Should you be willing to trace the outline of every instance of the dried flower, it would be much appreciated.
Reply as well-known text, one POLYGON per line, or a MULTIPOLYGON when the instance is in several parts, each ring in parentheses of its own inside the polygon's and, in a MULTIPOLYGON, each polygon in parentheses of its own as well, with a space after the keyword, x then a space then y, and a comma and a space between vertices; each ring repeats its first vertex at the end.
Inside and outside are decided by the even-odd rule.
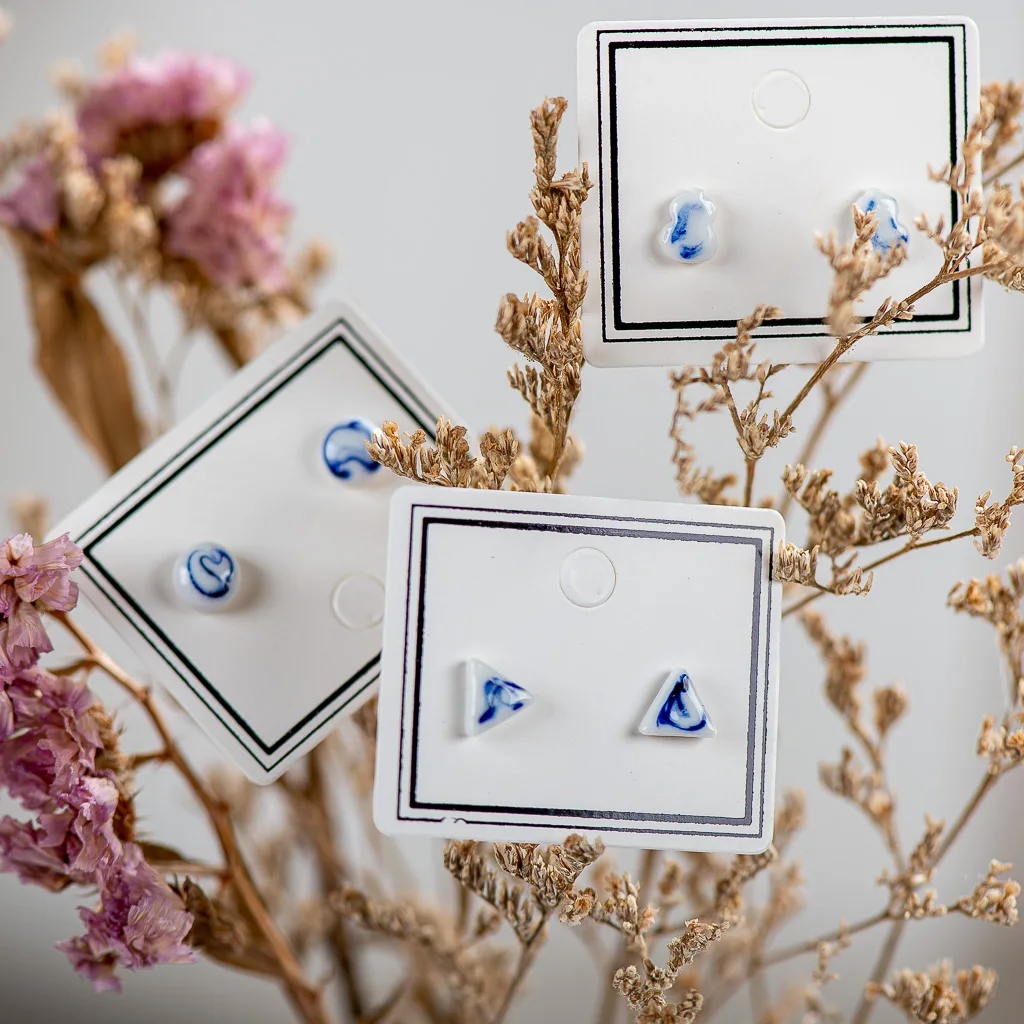
POLYGON ((1018 921, 1017 898, 1021 892, 1021 886, 1014 880, 1000 877, 1012 869, 1012 864, 1005 864, 993 859, 990 863, 987 875, 975 888, 971 894, 957 901, 955 909, 972 917, 1007 926, 1014 926, 1018 921))
POLYGON ((7 816, 0 825, 0 867, 17 873, 21 879, 58 891, 70 883, 89 884, 97 871, 107 868, 121 856, 122 842, 133 835, 134 813, 131 801, 130 776, 118 751, 116 734, 83 681, 31 669, 6 684, 10 715, 9 732, 0 738, 0 786, 37 818, 34 823, 19 822, 7 816))
MULTIPOLYGON (((20 534, 8 538, 0 547, 0 681, 35 664, 40 654, 53 650, 40 616, 40 611, 69 611, 77 604, 78 586, 70 580, 70 572, 80 564, 83 556, 81 550, 65 535, 35 548, 28 534, 20 534)), ((5 699, 0 687, 0 738, 2 738, 3 706, 5 699)))
POLYGON ((147 863, 137 845, 131 842, 125 846, 123 855, 111 868, 100 875, 100 902, 96 909, 80 908, 80 916, 87 929, 85 934, 57 944, 65 952, 77 972, 92 981, 96 991, 119 990, 121 985, 114 973, 118 965, 134 971, 161 965, 194 962, 195 956, 184 941, 194 921, 181 900, 147 863))
POLYGON ((43 157, 37 157, 26 163, 20 184, 12 191, 0 198, 0 223, 7 227, 39 235, 48 235, 56 229, 61 214, 53 172, 48 161, 43 157))
POLYGON ((960 970, 956 975, 957 988, 952 986, 952 967, 947 961, 924 972, 915 972, 905 969, 894 973, 889 983, 882 985, 869 983, 868 992, 874 996, 880 995, 904 1011, 909 1018, 929 1024, 959 1024, 976 1016, 988 1003, 995 989, 996 973, 976 966, 969 971, 960 970))
POLYGON ((182 176, 189 184, 189 192, 168 215, 167 249, 173 254, 193 260, 215 284, 231 287, 252 286, 268 291, 283 288, 288 279, 283 260, 283 233, 291 215, 291 207, 272 191, 287 152, 287 140, 267 122, 259 121, 250 130, 230 126, 223 136, 200 146, 181 169, 182 176))
POLYGON ((232 62, 218 58, 169 52, 151 59, 132 57, 123 66, 104 75, 94 83, 78 106, 77 115, 84 150, 93 163, 113 155, 127 154, 139 159, 147 178, 158 177, 185 158, 196 145, 215 136, 226 113, 238 102, 248 87, 248 76, 232 62))

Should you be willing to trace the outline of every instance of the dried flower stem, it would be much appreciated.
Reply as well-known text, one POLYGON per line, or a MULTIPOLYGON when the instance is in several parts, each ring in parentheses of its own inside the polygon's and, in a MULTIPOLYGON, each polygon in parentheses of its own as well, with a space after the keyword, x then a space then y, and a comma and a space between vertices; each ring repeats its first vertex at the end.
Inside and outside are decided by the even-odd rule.
POLYGON ((985 175, 983 179, 983 185, 988 186, 995 183, 999 179, 1007 172, 1021 165, 1024 161, 1024 151, 1013 158, 1007 161, 991 172, 985 175))
POLYGON ((516 968, 507 988, 499 1008, 489 1024, 502 1024, 510 1009, 517 993, 531 966, 536 955, 543 943, 546 932, 546 924, 551 910, 545 910, 540 916, 536 929, 527 941, 521 942, 516 968))
POLYGON ((875 333, 899 319, 899 311, 911 307, 919 300, 938 288, 961 279, 985 273, 990 269, 983 263, 977 266, 954 271, 940 271, 932 279, 901 302, 884 305, 870 320, 852 333, 839 339, 832 351, 815 369, 804 385, 786 408, 782 416, 791 417, 815 387, 835 364, 860 340, 875 333))
POLYGON ((271 949, 279 966, 281 979, 294 1006, 307 1024, 327 1024, 328 1019, 322 1006, 321 991, 307 980, 302 967, 269 913, 240 850, 228 810, 196 773, 179 749, 150 692, 137 683, 66 614, 58 613, 53 616, 69 631, 86 653, 86 659, 124 689, 145 712, 165 747, 168 758, 201 804, 217 837, 234 888, 244 909, 271 949))
MULTIPOLYGON (((863 571, 867 572, 896 559, 911 552, 969 537, 977 536, 978 532, 977 528, 970 528, 959 532, 945 535, 925 541, 912 541, 878 559, 863 566, 863 571)), ((826 587, 816 590, 784 609, 782 613, 783 617, 796 613, 826 594, 830 594, 834 592, 826 587)))
MULTIPOLYGON (((856 364, 839 389, 834 391, 828 385, 828 378, 823 379, 823 408, 817 420, 809 433, 797 460, 798 464, 809 465, 817 449, 838 409, 864 376, 871 365, 869 362, 856 364)), ((778 506, 778 510, 784 518, 793 503, 793 495, 787 491, 783 496, 778 506)))

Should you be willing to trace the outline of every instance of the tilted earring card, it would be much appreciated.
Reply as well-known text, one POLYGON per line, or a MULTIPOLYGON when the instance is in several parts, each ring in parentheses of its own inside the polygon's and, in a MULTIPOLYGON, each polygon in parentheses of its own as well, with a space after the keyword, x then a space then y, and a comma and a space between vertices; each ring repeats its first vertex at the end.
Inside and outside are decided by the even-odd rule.
MULTIPOLYGON (((458 489, 407 487, 395 492, 391 508, 387 600, 379 696, 374 818, 380 831, 487 840, 560 841, 569 831, 601 836, 610 845, 748 853, 767 849, 773 830, 781 588, 772 578, 773 553, 783 540, 784 520, 771 510, 458 489), (479 663, 477 683, 495 677, 528 689, 530 704, 484 732, 466 727, 467 666, 479 663), (696 699, 675 706, 665 686, 685 671, 713 728, 686 740, 640 731, 654 700, 678 720, 697 711, 696 699)), ((515 691, 481 698, 475 708, 518 703, 515 691)))
POLYGON ((378 677, 383 609, 388 501, 399 479, 371 461, 365 449, 366 425, 394 419, 433 435, 438 415, 452 412, 354 308, 338 304, 313 317, 236 374, 194 414, 132 461, 60 525, 86 553, 78 577, 84 598, 79 613, 85 626, 94 608, 140 653, 150 670, 254 782, 269 783, 373 692, 378 677))
MULTIPOLYGON (((601 366, 701 364, 735 334, 735 323, 762 302, 781 306, 784 316, 759 330, 759 356, 778 362, 819 361, 833 348, 824 323, 833 271, 815 247, 815 234, 835 230, 841 242, 853 237, 852 204, 871 189, 893 198, 910 233, 906 261, 870 291, 860 310, 870 316, 885 297, 906 298, 934 276, 940 265, 939 248, 912 224, 919 213, 948 224, 959 214, 955 192, 929 179, 929 170, 958 160, 962 141, 979 102, 977 30, 969 18, 936 18, 592 23, 581 31, 578 47, 579 145, 595 185, 583 207, 582 258, 590 278, 583 313, 583 338, 587 360, 601 366), (676 220, 677 197, 699 191, 714 199, 714 258, 691 260, 666 257, 662 238, 695 233, 676 220), (923 102, 922 97, 949 97, 948 102, 923 102)), ((861 360, 958 355, 975 350, 983 343, 979 278, 950 283, 916 303, 917 316, 856 345, 848 358, 861 360)))

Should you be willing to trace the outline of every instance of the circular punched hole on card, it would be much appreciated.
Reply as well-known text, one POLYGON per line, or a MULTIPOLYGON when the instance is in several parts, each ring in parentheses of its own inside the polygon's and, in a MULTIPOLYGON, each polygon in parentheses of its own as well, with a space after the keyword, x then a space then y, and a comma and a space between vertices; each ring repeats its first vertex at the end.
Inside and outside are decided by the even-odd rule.
POLYGON ((334 614, 341 624, 353 630, 362 630, 371 628, 380 624, 384 614, 385 592, 383 583, 374 576, 362 573, 356 573, 343 578, 338 584, 331 595, 331 607, 334 614))
POLYGON ((596 548, 586 547, 575 550, 565 557, 559 571, 559 584, 564 595, 573 604, 582 608, 593 608, 604 604, 613 593, 616 583, 616 572, 613 564, 606 554, 596 548))
POLYGON ((783 69, 778 69, 765 73, 754 87, 752 98, 753 109, 758 119, 768 127, 776 129, 788 129, 799 123, 806 117, 810 107, 810 92, 804 80, 797 73, 783 69))

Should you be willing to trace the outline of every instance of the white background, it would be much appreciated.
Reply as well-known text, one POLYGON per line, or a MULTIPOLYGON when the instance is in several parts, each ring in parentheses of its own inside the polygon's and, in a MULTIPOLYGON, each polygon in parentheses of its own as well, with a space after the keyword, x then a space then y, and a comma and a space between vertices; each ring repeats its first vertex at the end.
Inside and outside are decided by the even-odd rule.
MULTIPOLYGON (((242 115, 267 114, 296 139, 283 189, 299 205, 295 237, 320 233, 340 247, 340 262, 324 294, 345 289, 474 426, 524 421, 521 404, 503 382, 509 356, 491 330, 498 298, 534 284, 503 250, 504 232, 527 213, 532 161, 526 113, 547 93, 574 96, 576 32, 594 19, 708 16, 710 7, 687 0, 523 0, 507 3, 348 3, 197 0, 141 5, 130 0, 8 0, 20 25, 0 54, 0 122, 5 129, 54 103, 45 68, 68 56, 87 60, 111 30, 135 25, 145 48, 209 49, 232 56, 253 70, 256 82, 242 115)), ((960 809, 981 773, 973 748, 981 715, 1001 708, 1003 684, 989 630, 944 611, 945 592, 957 578, 991 569, 969 546, 952 545, 896 563, 879 573, 871 599, 835 601, 831 621, 859 636, 870 633, 872 682, 904 681, 914 703, 910 720, 896 731, 892 770, 900 794, 899 825, 908 846, 920 835, 924 812, 949 818, 960 809)), ((961 488, 962 522, 968 525, 974 495, 1008 482, 1002 454, 1024 438, 1019 396, 1022 301, 988 288, 988 347, 969 360, 879 365, 871 370, 856 403, 842 413, 821 457, 846 484, 855 476, 856 455, 880 433, 889 441, 918 441, 927 472, 961 488)), ((205 964, 128 977, 125 996, 93 998, 50 945, 75 931, 75 895, 60 899, 0 878, 0 1018, 6 1021, 181 1021, 281 1022, 288 1012, 271 987, 205 964)), ((791 941, 870 913, 882 903, 875 880, 888 861, 881 844, 856 811, 819 790, 817 763, 836 758, 845 733, 821 696, 821 667, 787 623, 779 753, 779 784, 808 790, 810 829, 794 849, 806 866, 809 908, 782 936, 791 941)), ((34 374, 21 283, 13 260, 0 260, 4 417, 0 491, 41 491, 65 512, 103 479, 34 374)), ((673 403, 662 370, 587 371, 578 424, 589 453, 572 486, 579 492, 671 500, 675 494, 666 435, 673 403)), ((1024 936, 963 919, 911 924, 896 962, 920 968, 944 955, 1000 968, 1002 993, 987 1020, 1011 1023, 1024 996, 1024 936)), ((590 1019, 607 983, 592 976, 590 955, 576 938, 558 929, 511 1020, 590 1019)), ((1024 863, 1023 776, 1009 778, 944 864, 937 884, 949 900, 971 889, 992 856, 1024 863)), ((979 23, 984 79, 1023 75, 1024 10, 1015 0, 964 0, 963 11, 979 23)), ((141 802, 145 828, 204 857, 213 853, 179 789, 150 772, 141 802)), ((190 409, 224 377, 224 362, 204 347, 188 365, 185 405, 190 409)), ((411 843, 406 849, 434 890, 449 895, 436 843, 411 843)), ((850 979, 866 976, 880 937, 868 934, 834 966, 850 979)), ((851 5, 776 0, 778 16, 849 15, 851 5)), ((716 467, 739 466, 733 441, 703 428, 698 436, 716 467)), ((868 115, 850 130, 850 146, 867 145, 900 129, 868 115)), ((734 0, 715 7, 720 16, 764 17, 764 4, 734 0)), ((907 1, 893 14, 935 14, 930 4, 907 1)), ((1011 540, 997 566, 1024 551, 1024 531, 1011 540)), ((836 984, 832 997, 852 1006, 851 981, 836 984)), ((813 966, 806 958, 793 964, 792 980, 805 981, 813 966)), ((744 1020, 739 1000, 719 1020, 744 1020)), ((173 336, 172 318, 157 324, 165 337, 173 336)), ((195 739, 196 755, 207 756, 205 741, 195 739)), ((899 1019, 882 1008, 877 1021, 899 1019)))

